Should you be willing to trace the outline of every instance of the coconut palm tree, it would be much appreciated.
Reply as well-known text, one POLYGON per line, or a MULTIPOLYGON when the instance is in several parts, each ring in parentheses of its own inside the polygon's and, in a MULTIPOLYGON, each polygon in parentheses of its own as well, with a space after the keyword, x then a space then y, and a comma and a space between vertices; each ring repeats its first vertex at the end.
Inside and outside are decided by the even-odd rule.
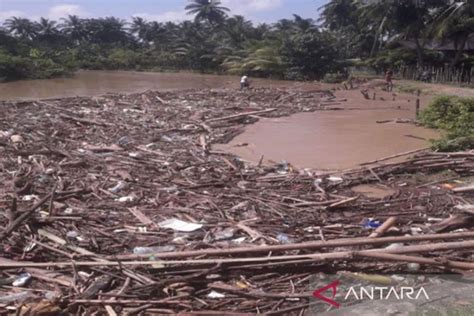
POLYGON ((474 32, 474 1, 470 0, 465 0, 463 1, 457 1, 453 3, 440 13, 434 23, 435 29, 435 35, 439 38, 453 40, 455 45, 456 53, 451 63, 451 67, 457 65, 462 58, 467 40, 474 32))
POLYGON ((56 34, 58 33, 58 29, 56 27, 57 22, 45 18, 41 18, 39 22, 36 23, 38 34, 45 35, 49 35, 56 34))
POLYGON ((17 17, 13 17, 6 20, 4 24, 7 29, 12 35, 17 36, 23 39, 27 39, 32 40, 37 34, 37 26, 31 21, 29 19, 17 17))
POLYGON ((185 9, 189 15, 195 15, 195 20, 200 21, 205 20, 212 24, 218 24, 222 23, 227 15, 226 12, 230 11, 229 9, 221 5, 221 0, 189 0, 190 3, 185 7, 185 9))
POLYGON ((62 18, 63 23, 59 25, 59 28, 77 45, 82 41, 86 39, 87 33, 85 26, 85 20, 81 19, 76 15, 70 15, 66 18, 62 18))
POLYGON ((146 20, 141 17, 136 16, 138 17, 133 17, 130 29, 130 31, 138 37, 141 41, 145 42, 149 41, 149 36, 148 34, 150 30, 150 25, 146 20))
POLYGON ((357 24, 357 11, 359 7, 358 1, 350 0, 333 0, 317 9, 321 11, 321 15, 318 21, 322 22, 322 26, 331 30, 340 30, 347 27, 352 26, 357 24))

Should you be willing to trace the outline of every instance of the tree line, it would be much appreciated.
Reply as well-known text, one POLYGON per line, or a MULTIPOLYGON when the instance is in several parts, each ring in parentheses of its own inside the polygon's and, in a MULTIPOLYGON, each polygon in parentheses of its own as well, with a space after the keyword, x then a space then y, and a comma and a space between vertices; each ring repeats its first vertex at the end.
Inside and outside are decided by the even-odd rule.
POLYGON ((138 70, 185 70, 202 72, 223 73, 302 80, 323 78, 328 73, 344 74, 347 67, 357 63, 379 68, 390 67, 399 64, 444 64, 459 65, 473 62, 463 50, 474 28, 474 2, 470 0, 461 1, 441 0, 332 0, 319 9, 320 16, 318 20, 306 19, 294 14, 290 19, 282 19, 273 24, 263 23, 256 25, 242 16, 235 16, 217 0, 190 0, 185 9, 193 20, 176 23, 147 21, 140 17, 134 17, 129 21, 114 17, 94 18, 84 18, 72 15, 57 21, 41 18, 38 22, 16 16, 6 20, 0 30, 0 78, 6 80, 29 78, 47 78, 67 74, 77 69, 138 70), (455 54, 446 54, 427 50, 423 47, 431 40, 454 41, 456 49, 455 54), (404 40, 414 43, 415 49, 401 47, 399 43, 404 40))

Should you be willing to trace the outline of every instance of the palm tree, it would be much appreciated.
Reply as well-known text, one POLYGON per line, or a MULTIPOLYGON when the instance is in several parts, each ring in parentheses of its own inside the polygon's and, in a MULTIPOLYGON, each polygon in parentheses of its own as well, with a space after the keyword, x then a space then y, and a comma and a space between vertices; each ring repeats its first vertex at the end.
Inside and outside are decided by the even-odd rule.
POLYGON ((130 30, 132 33, 137 35, 140 40, 144 42, 148 42, 149 38, 148 34, 150 30, 150 26, 148 22, 144 19, 141 17, 136 16, 138 17, 133 17, 131 25, 130 30))
POLYGON ((66 18, 62 18, 63 23, 59 25, 62 31, 77 45, 87 37, 87 34, 85 26, 85 20, 81 19, 76 15, 70 15, 66 18))
POLYGON ((32 40, 37 34, 37 26, 31 21, 29 19, 17 17, 13 17, 6 20, 4 24, 5 26, 11 34, 19 37, 23 39, 27 39, 32 40))
POLYGON ((36 27, 38 32, 38 34, 47 36, 50 35, 56 34, 58 33, 58 29, 56 27, 56 21, 48 20, 50 19, 41 18, 39 22, 36 23, 36 27))
POLYGON ((124 44, 128 42, 130 38, 127 33, 125 27, 127 23, 123 20, 118 18, 112 17, 104 17, 106 18, 91 19, 87 20, 85 26, 90 41, 97 44, 110 43, 120 43, 124 44))
POLYGON ((261 41, 249 43, 247 48, 236 52, 235 54, 226 58, 222 65, 230 74, 239 75, 245 74, 271 76, 273 75, 278 77, 282 77, 286 67, 285 63, 280 55, 275 52, 278 51, 279 43, 275 41, 259 42, 261 41))
POLYGON ((226 20, 224 30, 228 37, 228 39, 232 46, 234 46, 238 48, 242 48, 242 43, 244 43, 248 38, 252 36, 253 30, 253 26, 251 21, 247 20, 242 16, 237 15, 233 17, 226 20))
POLYGON ((358 1, 350 0, 332 0, 318 9, 322 11, 321 16, 318 21, 323 23, 321 25, 331 30, 340 30, 347 27, 351 26, 356 25, 358 20, 356 15, 358 8, 358 1))
POLYGON ((189 15, 195 15, 195 20, 200 21, 205 20, 212 24, 219 24, 223 22, 227 14, 225 13, 230 11, 229 9, 221 5, 221 0, 189 0, 190 3, 185 7, 185 9, 189 15))
POLYGON ((447 38, 453 40, 455 45, 456 53, 451 63, 451 67, 457 65, 462 58, 467 40, 469 39, 470 35, 474 33, 474 1, 465 0, 463 1, 458 1, 451 4, 447 9, 442 12, 435 21, 435 35, 439 38, 445 39, 447 38))

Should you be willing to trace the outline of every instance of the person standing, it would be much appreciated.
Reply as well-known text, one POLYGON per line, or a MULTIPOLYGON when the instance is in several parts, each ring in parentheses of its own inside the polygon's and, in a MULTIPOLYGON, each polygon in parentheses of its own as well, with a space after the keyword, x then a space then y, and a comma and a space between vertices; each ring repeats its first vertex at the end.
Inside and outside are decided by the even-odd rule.
POLYGON ((241 78, 240 84, 240 88, 241 92, 244 88, 248 88, 250 87, 249 80, 247 75, 245 75, 241 78))
POLYGON ((392 83, 393 75, 393 71, 389 69, 389 70, 386 71, 385 75, 386 87, 388 92, 391 92, 393 89, 393 81, 392 83))

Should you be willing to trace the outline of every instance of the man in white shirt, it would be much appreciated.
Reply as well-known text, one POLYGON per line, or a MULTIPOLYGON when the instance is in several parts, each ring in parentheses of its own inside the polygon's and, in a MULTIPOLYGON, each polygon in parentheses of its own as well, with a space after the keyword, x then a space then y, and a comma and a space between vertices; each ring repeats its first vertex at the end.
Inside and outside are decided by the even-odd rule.
POLYGON ((250 84, 249 83, 248 77, 249 76, 245 75, 241 78, 240 85, 240 90, 243 90, 245 88, 249 88, 250 84))

